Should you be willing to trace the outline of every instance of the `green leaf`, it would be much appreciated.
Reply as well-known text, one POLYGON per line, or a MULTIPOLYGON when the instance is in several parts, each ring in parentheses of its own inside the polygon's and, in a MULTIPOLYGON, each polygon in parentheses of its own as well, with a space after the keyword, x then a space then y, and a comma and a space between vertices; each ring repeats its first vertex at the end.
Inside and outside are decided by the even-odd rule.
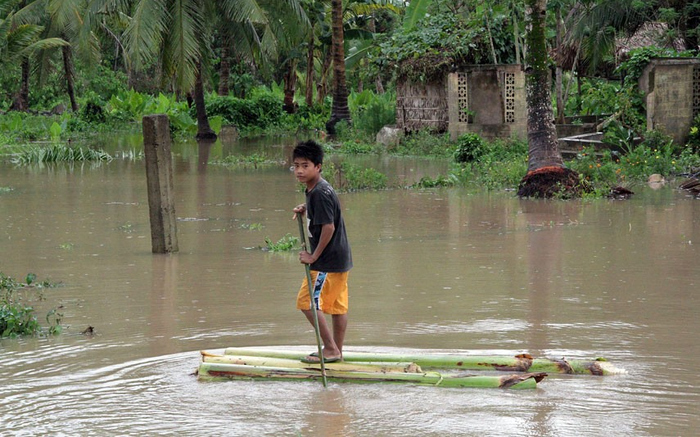
POLYGON ((54 121, 50 128, 50 132, 52 140, 56 140, 60 139, 61 134, 62 130, 61 126, 58 123, 54 121))
POLYGON ((33 273, 28 273, 26 277, 25 281, 28 285, 35 281, 37 276, 33 273))
POLYGON ((215 116, 209 117, 209 123, 212 130, 218 135, 220 132, 222 127, 223 121, 223 117, 219 115, 215 116))
POLYGON ((431 3, 431 0, 412 0, 409 5, 406 9, 406 11, 403 23, 404 30, 409 30, 416 26, 417 22, 421 20, 426 14, 428 8, 431 3))

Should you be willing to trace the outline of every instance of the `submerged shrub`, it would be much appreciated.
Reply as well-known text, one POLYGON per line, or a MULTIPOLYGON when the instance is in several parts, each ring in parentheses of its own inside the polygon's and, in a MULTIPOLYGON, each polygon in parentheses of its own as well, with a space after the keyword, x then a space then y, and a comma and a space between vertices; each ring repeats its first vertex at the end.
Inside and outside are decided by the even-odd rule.
POLYGON ((387 188, 387 176, 380 172, 372 168, 362 168, 359 166, 344 162, 341 167, 344 178, 342 187, 347 190, 352 190, 373 189, 375 190, 387 188))
POLYGON ((266 250, 273 252, 285 251, 289 251, 294 250, 300 248, 300 239, 291 235, 292 234, 287 234, 275 243, 268 237, 265 238, 266 246, 266 250))
MULTIPOLYGON (((26 276, 25 283, 21 283, 12 278, 0 272, 0 337, 31 336, 45 333, 38 321, 34 308, 25 302, 32 300, 40 300, 44 297, 40 294, 41 289, 54 286, 47 281, 40 283, 35 283, 36 275, 31 273, 26 276)), ((46 319, 49 326, 46 332, 50 334, 59 334, 61 330, 61 324, 62 314, 55 308, 47 312, 46 319)))

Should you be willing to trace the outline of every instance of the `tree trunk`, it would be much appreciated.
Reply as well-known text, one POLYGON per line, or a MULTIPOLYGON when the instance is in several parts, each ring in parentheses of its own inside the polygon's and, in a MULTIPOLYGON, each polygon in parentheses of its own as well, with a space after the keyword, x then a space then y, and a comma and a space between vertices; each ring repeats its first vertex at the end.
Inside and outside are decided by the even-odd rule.
POLYGON ((283 110, 292 115, 296 110, 294 101, 294 97, 296 89, 297 76, 296 67, 298 62, 294 59, 289 59, 287 71, 284 77, 284 93, 283 110))
POLYGON ((328 94, 328 73, 330 70, 332 59, 330 54, 327 50, 324 54, 323 63, 321 72, 321 76, 317 83, 317 104, 322 105, 325 98, 328 94))
MULTIPOLYGON (((564 109, 565 105, 563 85, 563 68, 557 63, 556 70, 555 87, 556 95, 557 115, 556 119, 558 124, 564 124, 565 116, 564 109)), ((562 46, 563 28, 563 23, 561 15, 561 7, 557 7, 556 14, 556 42, 557 50, 561 50, 562 46)))
POLYGON ((221 59, 219 71, 219 77, 218 96, 227 96, 229 92, 230 62, 229 63, 228 49, 227 47, 228 39, 225 39, 226 42, 223 45, 221 49, 221 59))
POLYGON ((206 111, 202 73, 201 63, 198 63, 194 91, 194 101, 196 109, 198 131, 196 135, 196 139, 215 139, 218 137, 210 127, 206 111))
POLYGON ((381 75, 378 73, 375 80, 375 88, 377 93, 380 94, 384 94, 385 92, 385 90, 382 82, 381 75))
POLYGON ((21 81, 19 93, 17 100, 16 100, 14 109, 18 111, 27 112, 29 108, 29 90, 30 68, 29 58, 23 56, 21 66, 22 70, 21 75, 21 81))
POLYGON ((67 92, 69 96, 72 112, 78 112, 79 108, 76 99, 74 87, 73 67, 72 62, 72 50, 70 46, 63 46, 62 49, 64 65, 65 74, 67 87, 67 92))
POLYGON ((314 72, 314 51, 315 45, 314 28, 312 27, 310 31, 307 53, 306 78, 306 83, 305 102, 308 108, 309 107, 313 106, 313 94, 314 72))
POLYGON ((331 135, 335 134, 335 127, 337 123, 344 120, 351 124, 351 117, 348 105, 348 93, 345 74, 344 36, 343 31, 343 7, 342 0, 331 0, 332 16, 332 48, 333 70, 334 75, 333 80, 333 101, 330 119, 326 125, 327 132, 331 135))
POLYGON ((564 165, 557 142, 557 134, 555 126, 549 89, 551 80, 547 62, 548 58, 545 31, 547 8, 547 0, 525 0, 525 14, 528 27, 527 38, 527 50, 525 74, 525 80, 527 99, 528 172, 520 182, 518 195, 525 197, 550 197, 554 195, 553 187, 561 182, 559 178, 564 165), (530 180, 536 173, 538 181, 530 180), (555 174, 557 177, 548 178, 549 174, 555 174))
POLYGON ((579 182, 578 174, 564 167, 562 156, 559 150, 557 136, 553 118, 550 90, 551 78, 548 66, 548 55, 545 32, 547 0, 526 0, 526 22, 528 23, 526 65, 527 128, 528 134, 528 172, 520 182, 518 195, 522 197, 552 197, 556 195, 566 198, 579 196, 581 192, 589 189, 579 182))

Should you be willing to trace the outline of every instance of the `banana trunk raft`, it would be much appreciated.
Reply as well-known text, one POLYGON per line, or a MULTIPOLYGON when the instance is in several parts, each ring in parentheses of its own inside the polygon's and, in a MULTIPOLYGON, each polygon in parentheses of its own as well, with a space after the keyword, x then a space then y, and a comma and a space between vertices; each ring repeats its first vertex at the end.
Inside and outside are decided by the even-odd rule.
MULTIPOLYGON (((547 374, 543 372, 492 376, 493 375, 472 375, 448 373, 433 371, 423 371, 416 363, 406 362, 391 362, 375 361, 373 362, 337 362, 325 364, 326 376, 328 380, 336 382, 369 383, 408 383, 446 387, 504 388, 523 389, 533 389, 547 374)), ((322 376, 320 364, 302 363, 300 357, 292 359, 261 356, 251 356, 236 354, 215 355, 202 351, 202 361, 197 371, 198 379, 203 380, 235 379, 302 380, 320 380, 322 376)))
MULTIPOLYGON (((577 360, 538 358, 534 358, 528 354, 522 354, 511 357, 507 356, 487 356, 433 353, 417 354, 401 354, 354 352, 343 352, 343 362, 412 362, 424 369, 491 370, 513 372, 540 372, 566 374, 610 375, 627 373, 622 369, 618 368, 603 358, 597 358, 593 360, 577 360)), ((297 351, 238 347, 225 348, 224 355, 231 355, 257 356, 298 360, 302 359, 304 355, 297 351)))
MULTIPOLYGON (((482 387, 527 389, 535 387, 549 373, 603 375, 626 373, 602 358, 589 361, 558 359, 536 359, 524 353, 513 357, 499 356, 484 356, 449 354, 397 354, 354 352, 344 352, 343 362, 325 363, 326 376, 329 380, 339 382, 372 383, 376 382, 393 383, 408 383, 452 387, 482 387), (480 370, 520 372, 506 375, 466 374, 462 371, 480 370)), ((317 380, 322 378, 320 365, 300 362, 305 355, 299 351, 253 348, 226 348, 223 356, 202 351, 202 361, 197 372, 200 380, 232 379, 317 380)))

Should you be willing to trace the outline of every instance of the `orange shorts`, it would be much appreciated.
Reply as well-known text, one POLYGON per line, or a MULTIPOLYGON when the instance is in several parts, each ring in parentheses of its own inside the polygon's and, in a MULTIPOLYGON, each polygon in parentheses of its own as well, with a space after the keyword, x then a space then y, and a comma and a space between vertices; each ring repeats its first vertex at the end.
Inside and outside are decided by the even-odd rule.
MULTIPOLYGON (((316 309, 328 314, 346 314, 348 311, 348 281, 349 272, 333 272, 327 273, 323 272, 311 271, 312 280, 315 284, 314 289, 314 293, 316 305, 316 309)), ((296 307, 300 310, 307 310, 311 308, 310 304, 308 284, 306 276, 303 281, 297 297, 296 307)))

